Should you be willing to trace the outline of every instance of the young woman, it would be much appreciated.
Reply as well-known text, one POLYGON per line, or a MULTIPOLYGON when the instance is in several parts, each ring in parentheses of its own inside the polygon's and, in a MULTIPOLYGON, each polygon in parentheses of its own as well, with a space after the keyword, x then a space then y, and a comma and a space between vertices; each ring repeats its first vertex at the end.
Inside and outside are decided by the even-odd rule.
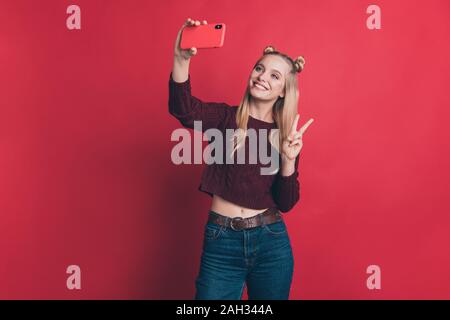
MULTIPOLYGON (((237 107, 215 102, 204 102, 191 95, 189 68, 190 58, 198 53, 196 47, 185 50, 180 48, 181 32, 186 27, 197 27, 201 22, 188 19, 178 33, 175 45, 173 69, 169 78, 169 111, 185 127, 194 129, 194 121, 201 121, 203 132, 214 127, 225 134, 226 129, 234 129, 232 156, 241 148, 249 149, 248 129, 260 130, 264 129, 270 132, 267 141, 258 141, 259 146, 265 142, 268 149, 275 148, 279 157, 280 168, 274 175, 261 174, 262 164, 216 162, 207 165, 203 173, 199 190, 212 196, 212 203, 205 226, 200 269, 196 281, 196 299, 240 299, 246 283, 249 299, 289 299, 294 263, 290 241, 281 212, 288 212, 299 200, 298 166, 299 154, 302 147, 302 136, 314 119, 310 120, 297 132, 299 117, 297 113, 298 97, 297 74, 302 71, 305 61, 301 56, 294 60, 270 46, 266 47, 262 56, 256 63, 250 75, 244 96, 237 107)), ((218 70, 224 71, 223 63, 218 70)))

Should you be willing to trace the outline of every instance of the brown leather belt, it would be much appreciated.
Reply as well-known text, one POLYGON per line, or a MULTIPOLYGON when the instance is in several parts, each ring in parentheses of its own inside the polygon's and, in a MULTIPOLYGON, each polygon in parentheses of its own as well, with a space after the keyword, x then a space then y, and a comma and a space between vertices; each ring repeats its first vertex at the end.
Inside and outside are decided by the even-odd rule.
POLYGON ((274 208, 270 208, 265 211, 261 213, 251 217, 247 218, 237 217, 231 218, 220 214, 211 210, 209 211, 208 222, 214 223, 220 225, 228 227, 236 231, 257 227, 266 224, 270 224, 282 220, 281 214, 278 209, 274 208))

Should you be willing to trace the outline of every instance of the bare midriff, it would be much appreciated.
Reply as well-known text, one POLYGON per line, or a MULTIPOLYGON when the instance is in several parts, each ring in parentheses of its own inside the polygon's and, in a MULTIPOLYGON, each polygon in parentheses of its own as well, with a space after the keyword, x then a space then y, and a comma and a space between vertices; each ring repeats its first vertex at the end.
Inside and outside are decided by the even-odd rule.
POLYGON ((222 215, 227 216, 232 218, 235 217, 239 217, 246 218, 251 217, 263 212, 268 209, 252 209, 240 206, 224 199, 219 196, 214 194, 211 207, 211 210, 222 215))

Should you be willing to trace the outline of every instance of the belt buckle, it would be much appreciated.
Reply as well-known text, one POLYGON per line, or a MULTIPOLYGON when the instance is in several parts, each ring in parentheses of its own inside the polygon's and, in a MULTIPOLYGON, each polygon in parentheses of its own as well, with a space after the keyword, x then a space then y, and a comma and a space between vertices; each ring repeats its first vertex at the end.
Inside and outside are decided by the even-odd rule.
POLYGON ((234 221, 239 220, 243 220, 243 218, 241 217, 235 217, 231 219, 230 225, 231 229, 235 231, 239 231, 243 229, 236 229, 233 224, 234 221))

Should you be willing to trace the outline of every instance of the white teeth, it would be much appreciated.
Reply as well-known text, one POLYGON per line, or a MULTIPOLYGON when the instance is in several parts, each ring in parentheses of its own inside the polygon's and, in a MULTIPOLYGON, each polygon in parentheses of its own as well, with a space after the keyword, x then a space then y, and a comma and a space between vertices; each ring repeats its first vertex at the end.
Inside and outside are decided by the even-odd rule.
POLYGON ((264 90, 268 90, 266 88, 256 83, 255 82, 255 86, 264 90))

